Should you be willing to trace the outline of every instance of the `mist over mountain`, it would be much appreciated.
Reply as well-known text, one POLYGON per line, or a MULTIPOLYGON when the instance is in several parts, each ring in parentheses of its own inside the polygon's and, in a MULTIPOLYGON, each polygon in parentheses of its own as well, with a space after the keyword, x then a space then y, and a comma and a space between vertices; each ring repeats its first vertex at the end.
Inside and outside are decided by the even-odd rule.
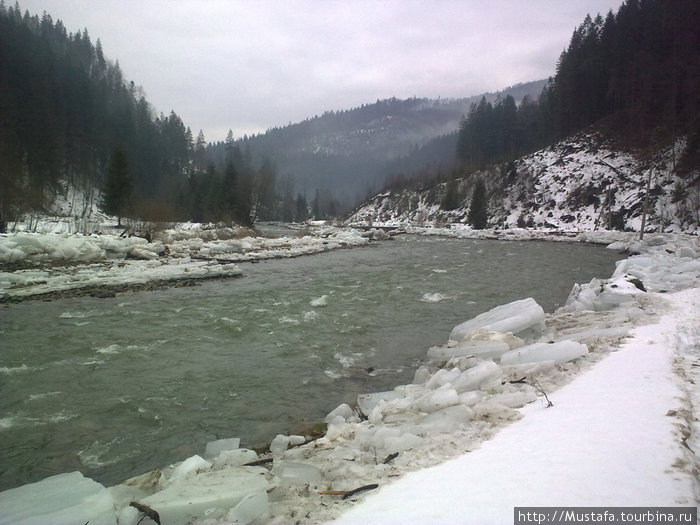
MULTIPOLYGON (((492 102, 511 94, 518 103, 526 96, 536 99, 546 84, 545 79, 508 87, 502 91, 455 99, 412 98, 403 100, 390 98, 347 110, 329 111, 297 123, 270 129, 266 133, 236 140, 236 145, 250 154, 254 162, 267 155, 275 162, 280 179, 293 186, 293 193, 301 193, 311 198, 317 190, 328 192, 343 205, 347 206, 367 196, 368 192, 380 189, 389 177, 405 170, 417 168, 423 163, 447 162, 455 155, 456 136, 460 121, 469 111, 472 104, 477 104, 483 97, 492 102)), ((225 143, 215 143, 208 150, 209 157, 217 165, 223 165, 224 159, 225 143)))

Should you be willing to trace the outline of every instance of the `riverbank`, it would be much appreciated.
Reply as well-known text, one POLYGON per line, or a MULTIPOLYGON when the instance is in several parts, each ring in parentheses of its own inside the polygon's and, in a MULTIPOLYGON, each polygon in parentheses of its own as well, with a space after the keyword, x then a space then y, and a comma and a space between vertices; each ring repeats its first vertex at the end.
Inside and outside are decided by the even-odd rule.
MULTIPOLYGON (((327 417, 328 428, 323 438, 307 442, 306 436, 279 436, 273 441, 270 454, 260 457, 256 452, 240 449, 234 439, 211 443, 203 454, 104 491, 85 480, 85 493, 100 494, 107 503, 102 509, 107 520, 117 506, 120 523, 136 523, 140 513, 128 504, 131 499, 159 511, 164 523, 183 522, 195 518, 203 522, 316 523, 340 516, 365 492, 343 499, 343 495, 357 488, 378 486, 380 491, 406 472, 435 465, 473 450, 514 421, 525 422, 531 412, 561 414, 558 388, 576 376, 586 377, 609 359, 609 352, 621 353, 625 345, 635 341, 639 327, 657 324, 664 313, 679 319, 682 312, 693 314, 693 303, 687 302, 677 311, 668 310, 667 297, 674 298, 669 292, 698 287, 698 245, 682 238, 669 242, 653 238, 637 246, 644 254, 621 262, 612 279, 598 280, 575 287, 566 307, 547 317, 534 301, 516 302, 452 333, 451 342, 428 350, 428 362, 417 371, 413 384, 400 386, 391 391, 360 396, 357 407, 340 406, 327 417), (262 466, 240 466, 258 460, 272 460, 262 466), (544 409, 544 393, 553 401, 555 407, 544 409), (518 355, 527 355, 532 360, 518 363, 518 355)), ((685 420, 695 412, 672 407, 676 415, 664 416, 674 424, 694 430, 685 420)), ((674 452, 685 450, 679 437, 660 441, 674 452)), ((678 331, 691 348, 697 345, 697 333, 678 331)), ((17 490, 31 491, 45 499, 47 489, 38 484, 17 490)), ((600 417, 609 401, 605 396, 594 412, 600 417)), ((558 418, 557 423, 565 430, 572 420, 558 418)), ((672 475, 687 479, 688 473, 676 468, 672 475)), ((523 463, 531 456, 532 446, 526 454, 519 448, 523 463)), ((98 522, 85 514, 75 514, 74 518, 98 522)), ((464 471, 451 483, 457 486, 464 480, 464 471)), ((627 387, 639 387, 637 375, 627 387)), ((498 475, 511 476, 509 471, 498 468, 498 475)), ((694 438, 685 438, 685 443, 694 448, 694 438)), ((494 476, 469 476, 473 481, 494 476)), ((432 489, 422 489, 436 500, 432 489)), ((70 496, 80 501, 79 490, 70 496)), ((501 497, 505 507, 512 503, 501 497)), ((386 522, 395 522, 388 513, 386 522)), ((631 249, 618 244, 615 249, 631 249)))
POLYGON ((514 507, 681 507, 692 511, 698 506, 698 406, 700 391, 697 386, 700 351, 697 314, 700 310, 700 289, 694 288, 658 296, 646 308, 656 311, 655 317, 634 328, 627 339, 607 357, 566 385, 549 393, 553 406, 549 408, 544 403, 533 403, 520 409, 522 419, 505 428, 474 451, 434 467, 409 474, 359 503, 333 523, 340 525, 379 524, 456 524, 495 525, 514 522, 514 507))
POLYGON ((251 236, 248 230, 185 228, 165 230, 155 233, 151 241, 138 237, 124 237, 114 234, 87 235, 64 233, 16 233, 0 235, 0 303, 17 302, 30 299, 50 299, 88 295, 95 297, 109 297, 128 290, 150 290, 170 286, 192 285, 201 280, 242 276, 242 272, 236 263, 291 257, 319 253, 340 248, 367 245, 372 235, 353 230, 321 226, 300 230, 297 237, 275 237, 251 236))

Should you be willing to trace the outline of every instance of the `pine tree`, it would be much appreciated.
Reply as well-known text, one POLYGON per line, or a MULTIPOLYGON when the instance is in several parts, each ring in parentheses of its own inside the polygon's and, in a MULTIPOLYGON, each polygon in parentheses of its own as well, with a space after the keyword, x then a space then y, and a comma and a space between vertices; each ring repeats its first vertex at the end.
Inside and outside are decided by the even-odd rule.
POLYGON ((441 202, 441 207, 443 210, 450 211, 456 209, 459 205, 460 199, 458 183, 457 179, 452 179, 447 182, 446 187, 446 192, 441 202))
POLYGON ((127 159, 125 151, 120 148, 115 148, 112 153, 108 167, 103 193, 100 203, 100 207, 103 212, 118 217, 118 226, 121 226, 121 218, 128 213, 131 202, 131 197, 133 189, 133 180, 129 172, 127 159))
POLYGON ((472 195, 468 217, 468 222, 474 229, 483 229, 487 227, 488 221, 488 206, 486 188, 483 180, 478 179, 475 184, 472 195))
POLYGON ((303 194, 299 193, 296 199, 296 203, 295 220, 298 222, 305 222, 308 218, 308 206, 305 198, 303 194))

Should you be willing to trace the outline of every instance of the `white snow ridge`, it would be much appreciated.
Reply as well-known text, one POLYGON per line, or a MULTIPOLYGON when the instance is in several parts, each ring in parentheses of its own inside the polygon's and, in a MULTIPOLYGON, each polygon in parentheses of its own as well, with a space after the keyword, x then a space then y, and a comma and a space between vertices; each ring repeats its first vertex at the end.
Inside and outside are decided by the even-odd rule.
POLYGON ((327 429, 323 437, 277 435, 268 454, 261 457, 234 438, 209 443, 202 455, 131 479, 108 489, 74 471, 0 493, 0 523, 73 523, 136 524, 149 513, 157 513, 162 523, 237 524, 335 523, 339 524, 512 524, 514 506, 697 506, 698 407, 700 400, 700 286, 700 248, 697 238, 672 235, 613 246, 638 253, 619 263, 613 277, 575 286, 565 306, 547 316, 532 298, 501 305, 455 327, 446 344, 428 349, 426 363, 417 369, 413 383, 358 396, 357 406, 340 405, 326 416, 327 429))

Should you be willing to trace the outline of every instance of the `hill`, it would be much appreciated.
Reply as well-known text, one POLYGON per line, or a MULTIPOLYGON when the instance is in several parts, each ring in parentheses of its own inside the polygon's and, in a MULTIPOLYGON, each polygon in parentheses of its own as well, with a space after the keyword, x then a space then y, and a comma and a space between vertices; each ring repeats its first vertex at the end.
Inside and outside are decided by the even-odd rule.
MULTIPOLYGON (((316 190, 327 190, 344 203, 352 203, 359 197, 365 197, 370 189, 379 189, 396 168, 394 164, 419 151, 428 143, 447 139, 448 147, 439 149, 439 154, 424 155, 429 162, 441 160, 444 154, 454 155, 454 145, 461 118, 469 112, 471 106, 483 98, 493 102, 509 94, 520 100, 525 96, 537 98, 547 81, 541 80, 510 87, 498 92, 457 99, 443 99, 413 98, 402 100, 394 98, 381 100, 352 109, 328 112, 288 126, 272 128, 264 134, 241 138, 235 143, 241 150, 250 152, 253 159, 259 159, 266 155, 273 159, 282 179, 292 179, 296 190, 311 198, 316 190)), ((218 143, 209 148, 208 155, 219 166, 223 165, 225 144, 218 143)))
POLYGON ((687 142, 683 139, 651 153, 638 149, 624 149, 619 144, 597 131, 591 130, 576 135, 510 163, 495 164, 464 177, 432 185, 386 191, 372 198, 351 214, 348 220, 351 224, 398 225, 417 224, 447 225, 453 223, 467 224, 474 189, 477 179, 485 182, 488 194, 489 226, 496 228, 536 227, 570 230, 614 229, 640 231, 647 192, 646 187, 649 180, 647 227, 661 231, 697 231, 700 226, 700 187, 688 183, 688 178, 677 169, 687 152, 687 142), (456 203, 452 206, 445 205, 450 198, 456 203))
POLYGON ((698 230, 700 199, 700 87, 698 83, 700 34, 696 30, 700 14, 700 4, 691 1, 627 0, 615 14, 584 18, 558 62, 555 74, 538 99, 519 103, 507 96, 493 103, 483 98, 461 122, 456 140, 459 163, 448 173, 438 171, 395 181, 351 216, 351 221, 462 222, 478 228, 528 226, 574 229, 585 228, 641 229, 644 209, 648 209, 650 223, 655 229, 698 230), (486 216, 477 221, 475 211, 486 205, 486 216), (482 181, 486 187, 482 197, 473 192, 482 181))

